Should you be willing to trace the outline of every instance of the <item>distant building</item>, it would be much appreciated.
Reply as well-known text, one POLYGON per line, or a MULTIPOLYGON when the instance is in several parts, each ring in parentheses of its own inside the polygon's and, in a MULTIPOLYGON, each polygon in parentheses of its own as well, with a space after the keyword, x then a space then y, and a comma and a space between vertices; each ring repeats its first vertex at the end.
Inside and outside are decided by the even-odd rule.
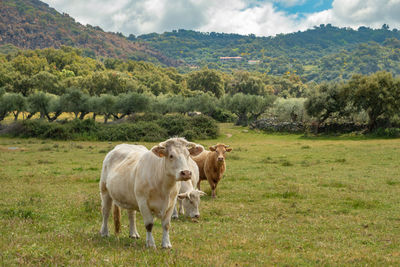
POLYGON ((240 60, 243 58, 239 56, 235 57, 221 57, 218 59, 223 60, 240 60))
POLYGON ((255 65, 260 63, 260 60, 248 60, 248 64, 251 65, 255 65))

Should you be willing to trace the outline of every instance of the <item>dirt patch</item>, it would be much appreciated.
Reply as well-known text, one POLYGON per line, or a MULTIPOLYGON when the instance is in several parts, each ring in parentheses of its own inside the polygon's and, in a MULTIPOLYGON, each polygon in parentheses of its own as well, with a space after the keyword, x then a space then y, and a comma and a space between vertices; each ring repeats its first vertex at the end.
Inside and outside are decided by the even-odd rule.
POLYGON ((232 134, 228 133, 226 134, 227 138, 231 138, 232 136, 232 134))
POLYGON ((21 151, 25 151, 26 150, 25 148, 17 147, 8 147, 0 146, 0 151, 7 152, 21 151))

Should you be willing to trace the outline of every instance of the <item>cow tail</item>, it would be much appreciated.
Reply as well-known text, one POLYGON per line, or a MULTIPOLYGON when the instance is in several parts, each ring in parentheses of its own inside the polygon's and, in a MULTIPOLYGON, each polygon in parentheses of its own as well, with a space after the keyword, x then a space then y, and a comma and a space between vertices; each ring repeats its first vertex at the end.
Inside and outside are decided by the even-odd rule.
POLYGON ((120 232, 121 224, 121 212, 119 207, 115 204, 114 203, 113 216, 114 222, 115 234, 118 234, 120 232))

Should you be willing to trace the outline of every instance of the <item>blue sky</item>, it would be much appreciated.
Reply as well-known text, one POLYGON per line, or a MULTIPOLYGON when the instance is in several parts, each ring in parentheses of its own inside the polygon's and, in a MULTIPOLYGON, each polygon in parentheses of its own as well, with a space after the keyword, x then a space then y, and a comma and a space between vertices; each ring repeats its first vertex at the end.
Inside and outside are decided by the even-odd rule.
POLYGON ((290 14, 303 14, 319 12, 325 10, 331 9, 332 7, 332 0, 317 0, 315 1, 299 1, 292 3, 294 4, 286 3, 281 1, 277 1, 273 4, 278 8, 276 9, 284 11, 290 14))
POLYGON ((330 24, 341 27, 351 27, 356 29, 360 26, 365 26, 373 28, 380 28, 383 24, 387 24, 392 28, 400 29, 400 0, 264 0, 84 0, 42 0, 59 11, 67 13, 81 23, 100 27, 107 31, 121 32, 127 35, 132 34, 137 35, 155 32, 160 33, 177 29, 188 29, 206 32, 220 32, 246 34, 254 34, 258 36, 272 36, 282 33, 287 33, 305 30, 321 24, 330 24))

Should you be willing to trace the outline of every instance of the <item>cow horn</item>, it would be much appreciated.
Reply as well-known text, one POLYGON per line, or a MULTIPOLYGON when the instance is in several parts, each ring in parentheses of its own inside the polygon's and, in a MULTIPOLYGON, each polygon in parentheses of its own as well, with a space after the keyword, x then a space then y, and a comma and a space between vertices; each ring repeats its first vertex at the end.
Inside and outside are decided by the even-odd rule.
POLYGON ((227 148, 231 146, 230 145, 224 145, 226 149, 227 148))
POLYGON ((207 194, 206 193, 200 190, 196 189, 196 191, 201 195, 199 196, 203 196, 207 194))
POLYGON ((190 148, 188 149, 196 147, 196 144, 192 142, 189 142, 186 144, 187 148, 190 148))

